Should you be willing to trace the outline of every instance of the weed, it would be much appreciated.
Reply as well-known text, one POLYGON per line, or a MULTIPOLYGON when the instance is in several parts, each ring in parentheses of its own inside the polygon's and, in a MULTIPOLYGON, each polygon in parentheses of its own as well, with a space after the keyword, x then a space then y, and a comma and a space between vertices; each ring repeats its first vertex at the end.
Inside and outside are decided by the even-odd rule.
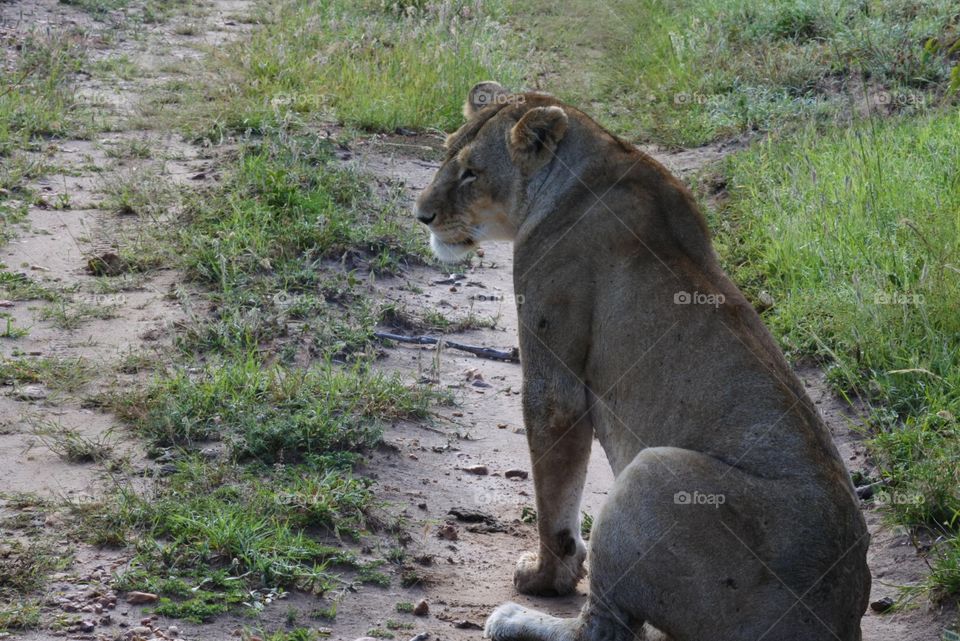
POLYGON ((63 297, 62 293, 32 279, 24 273, 12 272, 5 269, 0 269, 0 295, 10 300, 43 300, 51 302, 61 301, 63 297))
POLYGON ((21 598, 18 594, 14 594, 10 599, 0 595, 0 633, 12 630, 26 630, 39 628, 41 620, 41 605, 39 600, 21 598))
POLYGON ((155 170, 143 168, 136 168, 126 172, 118 172, 105 178, 101 187, 105 196, 102 207, 119 215, 134 215, 154 221, 161 220, 177 202, 178 191, 169 180, 165 179, 155 170))
POLYGON ((319 608, 311 611, 310 616, 311 618, 329 621, 335 620, 337 615, 337 603, 335 602, 325 608, 319 608))
POLYGON ((138 532, 138 551, 129 571, 117 577, 118 590, 149 590, 166 596, 157 609, 167 615, 202 621, 243 603, 251 608, 276 599, 278 588, 295 588, 323 595, 335 584, 328 565, 357 565, 352 556, 340 548, 320 543, 309 531, 356 533, 364 520, 363 511, 371 499, 366 481, 348 478, 343 463, 312 457, 311 462, 295 466, 262 467, 258 470, 225 463, 213 463, 192 457, 180 461, 175 472, 165 479, 154 495, 143 495, 124 489, 98 507, 78 506, 81 529, 88 539, 99 540, 103 532, 138 532), (272 592, 259 592, 266 585, 272 592))
POLYGON ((116 317, 116 311, 119 305, 112 303, 78 301, 74 302, 62 299, 48 305, 41 310, 38 316, 41 320, 49 320, 57 327, 64 330, 75 330, 88 321, 96 319, 108 319, 116 317))
POLYGON ((96 435, 98 437, 92 439, 85 436, 75 429, 67 428, 57 425, 46 423, 35 428, 33 432, 44 444, 50 450, 68 462, 77 463, 83 463, 104 462, 112 457, 112 446, 108 444, 109 433, 96 435))
POLYGON ((21 384, 41 384, 53 390, 71 392, 79 390, 88 382, 93 374, 93 367, 82 358, 66 359, 50 357, 44 358, 6 358, 0 357, 0 380, 21 384))
POLYGON ((80 113, 76 109, 75 97, 72 90, 71 75, 82 68, 85 52, 66 34, 36 32, 9 44, 18 48, 14 71, 5 76, 4 86, 0 87, 0 157, 5 158, 3 174, 8 170, 6 159, 17 149, 29 148, 41 137, 64 137, 79 124, 80 113))
POLYGON ((383 420, 424 416, 432 395, 427 391, 407 388, 398 379, 375 373, 361 365, 345 370, 330 366, 303 370, 288 369, 281 366, 268 367, 252 358, 216 364, 192 374, 182 370, 155 384, 142 401, 140 429, 158 444, 186 446, 216 437, 228 443, 232 459, 243 460, 252 458, 265 463, 300 460, 307 455, 329 451, 355 450, 376 443, 383 420))

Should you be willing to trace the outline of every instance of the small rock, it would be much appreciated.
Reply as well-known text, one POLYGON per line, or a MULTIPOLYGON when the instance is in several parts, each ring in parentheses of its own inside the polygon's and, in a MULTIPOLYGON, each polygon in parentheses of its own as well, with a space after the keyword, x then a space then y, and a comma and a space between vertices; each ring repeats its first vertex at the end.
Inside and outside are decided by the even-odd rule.
POLYGON ((44 387, 37 385, 29 385, 17 389, 14 393, 14 398, 18 400, 27 401, 37 401, 46 399, 48 396, 48 392, 44 387))
POLYGON ((79 623, 78 628, 81 632, 88 633, 93 632, 96 627, 96 623, 92 621, 88 620, 84 620, 79 623))
POLYGON ((0 301, 0 307, 8 308, 16 306, 14 302, 10 300, 3 299, 1 300, 0 301))
MULTIPOLYGON (((133 591, 128 593, 126 601, 130 604, 135 605, 153 603, 158 600, 158 596, 155 594, 137 591, 133 591)), ((149 623, 150 619, 144 619, 149 623)))
POLYGON ((479 624, 466 620, 460 620, 453 623, 454 627, 460 629, 475 629, 479 630, 484 629, 479 624))
POLYGON ((465 467, 461 470, 470 474, 479 475, 483 476, 489 474, 488 466, 482 465, 474 465, 476 466, 465 467))
POLYGON ((872 484, 865 485, 856 487, 856 492, 859 498, 863 500, 867 500, 873 497, 874 493, 874 485, 872 484))
POLYGON ((151 628, 144 626, 139 626, 131 629, 130 634, 134 636, 143 636, 150 635, 152 632, 151 628))
POLYGON ((172 625, 168 627, 167 632, 171 637, 177 637, 179 633, 179 628, 176 626, 172 625))
POLYGON ((524 470, 518 469, 511 469, 504 472, 504 476, 509 479, 513 479, 514 478, 523 480, 528 478, 528 472, 524 470))
POLYGON ((114 252, 105 252, 103 254, 89 258, 86 266, 88 272, 95 276, 117 276, 129 270, 127 262, 114 252))
POLYGON ((366 637, 360 637, 355 640, 356 641, 378 641, 378 640, 372 637, 364 636, 366 637))
POLYGON ((437 534, 439 538, 451 541, 455 541, 458 540, 458 534, 457 527, 451 523, 445 523, 439 527, 437 534))
POLYGON ((417 507, 422 510, 426 510, 429 508, 428 507, 427 503, 423 502, 419 503, 418 503, 417 507))
POLYGON ((893 608, 895 604, 895 600, 890 597, 885 597, 871 603, 870 608, 874 611, 880 613, 886 612, 893 608))
POLYGON ((508 424, 504 423, 498 423, 497 426, 498 429, 506 429, 508 426, 508 424))
POLYGON ((430 632, 423 632, 416 635, 409 640, 412 641, 425 641, 430 638, 430 632))
POLYGON ((421 600, 414 606, 413 613, 416 616, 427 616, 429 613, 429 603, 425 600, 421 600))

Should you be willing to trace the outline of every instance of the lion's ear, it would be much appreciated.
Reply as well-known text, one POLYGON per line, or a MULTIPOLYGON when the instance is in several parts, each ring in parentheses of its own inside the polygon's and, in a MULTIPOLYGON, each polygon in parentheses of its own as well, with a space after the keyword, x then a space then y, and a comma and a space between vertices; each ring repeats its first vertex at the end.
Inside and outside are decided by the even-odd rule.
POLYGON ((476 112, 485 107, 496 103, 499 97, 509 95, 508 91, 498 83, 494 81, 484 81, 477 84, 471 89, 469 93, 463 109, 464 116, 468 119, 472 117, 476 112))
POLYGON ((509 146, 512 159, 523 171, 529 173, 548 163, 567 130, 569 119, 563 108, 556 106, 531 108, 510 131, 509 146))

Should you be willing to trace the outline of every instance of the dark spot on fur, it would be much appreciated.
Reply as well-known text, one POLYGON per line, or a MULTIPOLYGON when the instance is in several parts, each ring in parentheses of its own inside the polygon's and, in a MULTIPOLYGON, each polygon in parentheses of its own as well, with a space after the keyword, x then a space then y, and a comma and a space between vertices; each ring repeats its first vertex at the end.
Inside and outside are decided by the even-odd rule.
POLYGON ((557 548, 561 557, 570 556, 574 555, 576 551, 576 544, 568 529, 564 529, 557 534, 557 548))
POLYGON ((538 324, 538 329, 543 330, 547 328, 549 323, 548 322, 546 318, 541 318, 538 324))
POLYGON ((733 578, 727 578, 722 582, 725 586, 730 588, 733 589, 738 589, 736 582, 733 578))

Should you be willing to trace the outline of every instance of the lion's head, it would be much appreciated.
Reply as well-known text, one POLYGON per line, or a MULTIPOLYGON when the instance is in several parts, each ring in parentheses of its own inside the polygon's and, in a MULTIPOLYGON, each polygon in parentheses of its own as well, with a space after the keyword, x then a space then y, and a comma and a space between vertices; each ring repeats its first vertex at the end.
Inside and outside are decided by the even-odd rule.
POLYGON ((495 82, 481 82, 471 89, 464 107, 467 122, 446 140, 447 156, 432 182, 417 199, 415 217, 430 228, 432 249, 441 261, 454 262, 463 258, 483 240, 513 240, 519 223, 514 217, 518 200, 537 171, 549 163, 568 126, 568 115, 560 103, 545 94, 511 94, 495 82))

